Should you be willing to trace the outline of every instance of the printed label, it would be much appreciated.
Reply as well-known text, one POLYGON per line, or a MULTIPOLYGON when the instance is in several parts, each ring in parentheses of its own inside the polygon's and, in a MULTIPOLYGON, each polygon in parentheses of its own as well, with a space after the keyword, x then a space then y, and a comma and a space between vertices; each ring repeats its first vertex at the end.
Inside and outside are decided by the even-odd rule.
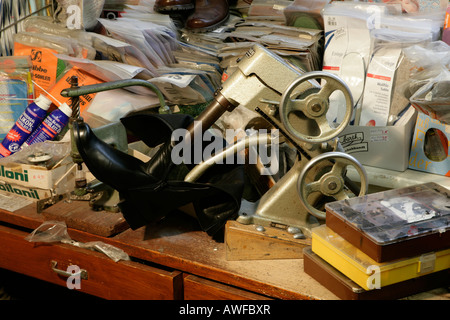
MULTIPOLYGON (((64 103, 70 105, 70 98, 63 98, 60 94, 63 89, 70 88, 70 83, 72 76, 76 76, 78 79, 78 84, 80 87, 83 86, 101 83, 103 83, 103 81, 85 72, 77 67, 72 67, 51 89, 49 98, 57 105, 64 103)), ((89 105, 95 97, 96 93, 80 96, 80 112, 83 112, 89 105)))
POLYGON ((354 132, 356 133, 346 134, 339 137, 339 141, 344 149, 346 153, 364 152, 368 152, 368 142, 364 142, 364 133, 362 132, 354 132))
POLYGON ((15 43, 14 48, 14 54, 18 56, 30 56, 32 64, 32 77, 34 82, 38 84, 38 86, 35 86, 35 93, 36 97, 43 93, 43 89, 47 90, 55 84, 57 76, 57 69, 58 59, 55 55, 57 52, 54 50, 46 48, 32 47, 24 45, 19 43, 15 43))
POLYGON ((361 112, 360 124, 367 126, 386 126, 389 115, 391 102, 391 95, 393 83, 392 79, 393 79, 401 52, 402 49, 380 48, 373 56, 368 68, 365 85, 363 102, 361 112))

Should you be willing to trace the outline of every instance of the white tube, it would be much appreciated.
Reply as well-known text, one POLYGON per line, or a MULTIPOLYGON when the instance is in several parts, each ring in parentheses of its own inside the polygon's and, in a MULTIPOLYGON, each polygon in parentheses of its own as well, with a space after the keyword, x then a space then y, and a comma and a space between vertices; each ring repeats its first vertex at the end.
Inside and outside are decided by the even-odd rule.
POLYGON ((208 169, 220 161, 222 161, 228 157, 233 155, 246 148, 253 144, 261 144, 259 143, 271 144, 273 137, 269 134, 256 134, 251 136, 247 136, 244 138, 226 148, 219 153, 215 155, 207 160, 200 163, 193 168, 186 176, 184 182, 194 182, 198 180, 204 173, 208 169))

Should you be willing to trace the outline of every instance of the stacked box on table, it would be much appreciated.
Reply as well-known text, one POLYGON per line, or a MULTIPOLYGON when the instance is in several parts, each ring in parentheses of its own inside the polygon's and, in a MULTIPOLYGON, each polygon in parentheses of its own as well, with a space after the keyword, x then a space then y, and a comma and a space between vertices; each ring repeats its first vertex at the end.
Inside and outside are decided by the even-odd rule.
POLYGON ((32 145, 17 153, 5 158, 1 159, 0 164, 0 193, 13 194, 33 200, 38 200, 47 198, 58 194, 62 194, 73 190, 75 183, 75 165, 69 155, 70 149, 70 144, 66 143, 48 141, 47 143, 32 145), (39 154, 49 155, 50 159, 41 163, 34 163, 27 160, 31 158, 39 154), (49 151, 44 152, 40 150, 49 151))
POLYGON ((419 255, 428 252, 450 248, 450 190, 433 182, 375 193, 364 196, 328 203, 326 207, 326 225, 350 243, 355 246, 377 262, 382 262, 419 255))
POLYGON ((309 275, 321 284, 326 287, 338 297, 345 300, 380 300, 397 299, 427 291, 450 284, 450 269, 435 272, 386 286, 376 290, 366 290, 360 286, 313 252, 311 247, 303 249, 304 269, 305 273, 309 275))
POLYGON ((434 252, 429 252, 415 257, 398 259, 381 263, 377 262, 338 235, 325 225, 313 229, 312 234, 312 250, 324 260, 351 279, 365 290, 377 289, 421 276, 427 274, 444 270, 450 268, 450 248, 434 252))
MULTIPOLYGON (((312 269, 310 265, 322 265, 320 269, 327 270, 333 268, 365 291, 380 289, 386 290, 402 286, 412 281, 420 288, 428 291, 429 283, 413 280, 426 276, 433 279, 432 284, 444 286, 449 284, 450 256, 450 191, 433 182, 414 186, 371 194, 364 196, 328 203, 326 207, 327 213, 326 224, 312 230, 312 253, 321 259, 305 258, 305 273, 312 269)), ((310 274, 317 277, 317 272, 310 274)))

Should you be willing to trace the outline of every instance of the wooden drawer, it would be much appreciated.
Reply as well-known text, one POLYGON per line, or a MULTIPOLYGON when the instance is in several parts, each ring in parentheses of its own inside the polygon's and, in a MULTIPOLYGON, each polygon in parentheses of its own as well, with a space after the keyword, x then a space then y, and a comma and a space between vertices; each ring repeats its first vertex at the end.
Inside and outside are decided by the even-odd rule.
POLYGON ((184 274, 183 278, 184 284, 184 299, 187 300, 271 300, 270 298, 247 291, 233 287, 220 283, 192 275, 184 274))
POLYGON ((183 281, 181 271, 168 271, 129 261, 123 261, 115 262, 103 254, 89 250, 63 244, 36 244, 24 240, 28 233, 0 225, 0 268, 7 269, 62 286, 67 286, 67 277, 60 275, 51 268, 56 268, 65 272, 70 265, 75 265, 87 272, 87 279, 82 279, 80 283, 80 291, 107 299, 138 299, 159 300, 182 299, 183 295, 182 290, 183 281))

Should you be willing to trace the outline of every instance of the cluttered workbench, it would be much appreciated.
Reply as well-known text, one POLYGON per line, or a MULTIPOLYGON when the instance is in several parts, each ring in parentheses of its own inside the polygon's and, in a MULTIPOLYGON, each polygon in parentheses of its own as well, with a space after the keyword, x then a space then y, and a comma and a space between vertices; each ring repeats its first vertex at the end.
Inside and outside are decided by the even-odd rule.
MULTIPOLYGON (((82 57, 44 51, 42 65, 20 56, 5 60, 8 79, 18 76, 27 81, 33 69, 35 80, 43 77, 36 73, 51 63, 58 67, 51 84, 34 81, 36 97, 23 114, 43 113, 35 122, 21 116, 2 143, 0 165, 0 269, 5 269, 106 299, 193 300, 276 299, 346 300, 384 299, 449 299, 450 265, 448 139, 442 115, 424 111, 448 91, 448 80, 418 90, 414 70, 422 70, 422 51, 407 47, 409 36, 437 40, 440 20, 430 16, 407 37, 395 42, 396 50, 387 43, 398 23, 388 20, 383 27, 369 24, 374 8, 346 3, 326 5, 313 29, 291 22, 288 8, 274 17, 226 14, 221 32, 209 32, 204 36, 176 27, 171 17, 156 14, 163 6, 128 6, 123 13, 137 18, 95 19, 89 34, 57 19, 26 19, 25 29, 31 34, 19 33, 15 39, 15 54, 30 55, 29 40, 37 38, 40 28, 79 39, 82 57), (32 124, 27 138, 16 133, 27 124, 32 124), (25 70, 11 72, 11 63, 25 70), (347 43, 345 33, 357 37, 347 43), (146 20, 157 19, 158 27, 146 20)), ((405 26, 415 25, 398 5, 394 11, 379 12, 382 17, 400 19, 405 26)), ((441 43, 423 49, 427 55, 445 56, 449 49, 441 43)), ((447 71, 447 64, 432 66, 447 71)))
MULTIPOLYGON (((37 214, 36 204, 29 204, 12 212, 0 209, 0 242, 9 244, 0 253, 0 267, 63 286, 67 286, 67 278, 73 274, 60 274, 70 265, 76 265, 86 272, 86 278, 81 280, 81 291, 107 299, 181 299, 192 300, 277 299, 305 299, 334 300, 339 298, 304 271, 304 260, 301 253, 307 244, 297 245, 298 250, 290 255, 298 258, 280 259, 259 259, 227 260, 227 242, 213 239, 200 229, 197 222, 191 217, 181 212, 174 214, 157 225, 143 227, 136 230, 131 230, 119 212, 92 211, 87 202, 72 202, 62 201, 37 214), (69 236, 72 240, 83 243, 98 241, 115 246, 128 254, 132 261, 115 261, 101 253, 67 244, 54 242, 50 244, 29 242, 25 238, 45 221, 60 217, 67 222, 69 236)), ((436 283, 430 282, 431 290, 406 297, 408 299, 449 299, 448 289, 436 287, 436 283)))
MULTIPOLYGON (((67 278, 59 276, 52 268, 52 260, 56 261, 61 269, 67 268, 67 264, 75 264, 88 272, 88 279, 81 281, 81 291, 109 299, 262 299, 270 298, 285 299, 337 299, 334 295, 303 272, 303 259, 227 261, 225 244, 214 240, 200 230, 196 222, 190 217, 181 213, 154 227, 143 227, 134 231, 123 225, 124 220, 120 218, 113 223, 122 231, 109 237, 102 236, 68 227, 68 233, 72 239, 81 242, 102 241, 122 249, 137 262, 123 261, 115 262, 98 253, 64 244, 38 245, 28 242, 24 238, 44 221, 47 213, 37 214, 35 206, 30 205, 14 212, 0 211, 0 236, 2 243, 9 243, 1 252, 0 267, 65 286, 67 278), (293 270, 288 274, 284 270, 293 270)), ((112 213, 101 212, 92 213, 87 203, 61 203, 52 206, 52 212, 62 210, 69 216, 107 215, 112 213)), ((97 229, 97 233, 116 232, 105 227, 104 231, 97 229)), ((84 223, 85 229, 90 227, 84 223)))

